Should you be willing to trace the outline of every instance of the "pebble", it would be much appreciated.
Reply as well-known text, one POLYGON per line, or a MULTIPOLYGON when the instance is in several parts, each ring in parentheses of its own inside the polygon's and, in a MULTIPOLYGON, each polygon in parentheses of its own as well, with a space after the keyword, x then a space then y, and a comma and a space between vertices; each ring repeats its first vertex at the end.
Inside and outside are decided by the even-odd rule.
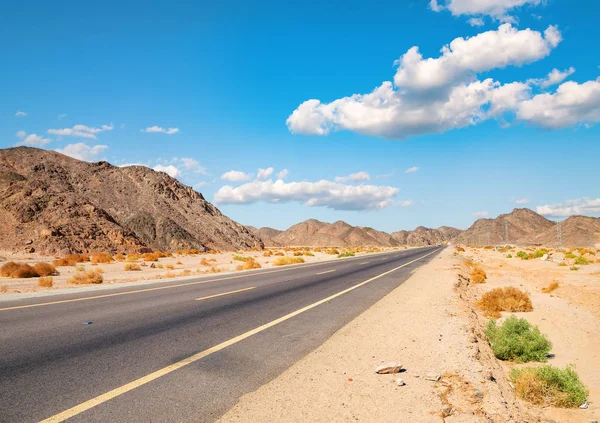
POLYGON ((438 374, 434 373, 427 373, 425 377, 426 381, 427 380, 436 382, 439 381, 440 377, 442 377, 438 374))
POLYGON ((377 374, 388 374, 399 373, 402 368, 401 364, 397 362, 390 362, 378 366, 375 370, 377 374))
POLYGON ((398 378, 397 380, 396 378, 396 382, 397 386, 402 386, 406 385, 406 384, 402 378, 398 378))

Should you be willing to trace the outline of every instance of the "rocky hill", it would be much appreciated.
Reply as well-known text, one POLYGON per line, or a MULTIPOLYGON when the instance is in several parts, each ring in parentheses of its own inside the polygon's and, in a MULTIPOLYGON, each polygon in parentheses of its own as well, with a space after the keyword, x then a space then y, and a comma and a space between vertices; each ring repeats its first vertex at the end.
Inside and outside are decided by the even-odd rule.
POLYGON ((200 250, 213 249, 231 250, 262 247, 262 241, 246 228, 225 216, 199 193, 167 175, 142 166, 116 167, 107 162, 89 163, 77 160, 55 152, 25 147, 0 149, 0 249, 16 251, 34 251, 47 254, 59 254, 71 252, 143 250, 152 249, 169 250, 195 248, 200 250))
POLYGON ((444 226, 436 229, 420 226, 411 231, 403 230, 391 233, 391 235, 399 244, 413 246, 422 246, 439 244, 449 242, 458 236, 462 231, 455 228, 444 226))
MULTIPOLYGON (((596 218, 584 216, 572 216, 561 222, 560 226, 560 231, 562 235, 562 245, 565 247, 581 247, 600 246, 600 218, 596 218)), ((531 243, 549 246, 557 246, 558 242, 558 228, 554 226, 528 239, 531 243)))
POLYGON ((266 247, 276 247, 281 246, 272 240, 277 236, 283 231, 272 228, 267 227, 263 227, 259 229, 252 226, 246 226, 247 228, 261 239, 266 247))

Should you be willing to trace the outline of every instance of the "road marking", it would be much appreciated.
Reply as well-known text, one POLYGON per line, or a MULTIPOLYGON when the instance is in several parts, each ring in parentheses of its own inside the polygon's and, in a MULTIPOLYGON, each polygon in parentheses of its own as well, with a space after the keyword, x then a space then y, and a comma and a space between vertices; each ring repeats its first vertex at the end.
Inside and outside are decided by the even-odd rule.
POLYGON ((369 279, 314 303, 297 310, 247 332, 184 359, 103 394, 75 406, 42 421, 39 423, 58 423, 66 420, 97 406, 166 375, 224 349, 292 318, 316 307, 332 300, 413 263, 439 251, 438 249, 426 254, 418 258, 369 279))
POLYGON ((326 271, 318 273, 316 274, 319 275, 320 275, 332 272, 335 272, 336 270, 337 269, 334 269, 326 271))
POLYGON ((251 290, 257 288, 255 287, 248 287, 250 288, 245 288, 228 292, 212 295, 199 298, 196 299, 196 301, 200 301, 213 298, 222 296, 236 293, 251 290))
POLYGON ((368 261, 366 262, 358 263, 361 265, 370 263, 368 261))
MULTIPOLYGON (((329 261, 324 262, 294 265, 286 268, 256 273, 250 272, 246 274, 241 274, 235 276, 189 282, 173 285, 141 289, 130 291, 79 298, 41 303, 29 304, 25 305, 0 308, 0 312, 5 311, 60 304, 98 299, 147 292, 182 287, 200 284, 240 278, 258 275, 263 275, 280 272, 289 271, 322 265, 331 264, 331 263, 329 261)), ((374 253, 377 254, 383 254, 387 255, 393 253, 374 253)), ((346 260, 359 259, 358 258, 350 258, 346 260)))

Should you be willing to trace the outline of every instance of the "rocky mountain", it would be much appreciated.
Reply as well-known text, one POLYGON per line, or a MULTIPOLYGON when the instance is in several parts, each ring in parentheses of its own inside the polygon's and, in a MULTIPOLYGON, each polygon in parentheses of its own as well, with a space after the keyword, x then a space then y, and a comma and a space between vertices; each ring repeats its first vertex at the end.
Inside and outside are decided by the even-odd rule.
POLYGON ((274 247, 281 246, 276 243, 273 240, 276 236, 280 234, 282 231, 273 228, 265 227, 258 229, 252 226, 246 226, 247 228, 261 239, 266 247, 274 247))
POLYGON ((553 228, 556 223, 547 219, 533 211, 526 208, 516 208, 510 213, 502 214, 495 218, 487 218, 479 219, 473 223, 470 228, 460 234, 454 241, 467 244, 482 245, 491 245, 503 243, 531 243, 536 236, 553 228))
POLYGON ((195 248, 201 250, 213 249, 232 250, 262 247, 262 241, 245 227, 226 217, 199 193, 167 175, 142 166, 116 167, 107 162, 89 163, 77 160, 55 152, 25 147, 0 149, 0 249, 19 251, 34 251, 47 254, 59 254, 73 252, 143 250, 153 249, 168 250, 195 248))
POLYGON ((390 235, 401 245, 417 246, 434 245, 440 243, 445 243, 450 241, 457 237, 462 231, 455 228, 444 226, 436 229, 420 226, 411 231, 403 230, 394 232, 390 235))
MULTIPOLYGON (((571 216, 560 223, 560 230, 562 237, 562 245, 565 247, 583 247, 600 246, 600 218, 596 218, 584 216, 571 216)), ((548 246, 558 246, 558 229, 555 225, 547 230, 529 238, 529 241, 533 243, 548 246)))

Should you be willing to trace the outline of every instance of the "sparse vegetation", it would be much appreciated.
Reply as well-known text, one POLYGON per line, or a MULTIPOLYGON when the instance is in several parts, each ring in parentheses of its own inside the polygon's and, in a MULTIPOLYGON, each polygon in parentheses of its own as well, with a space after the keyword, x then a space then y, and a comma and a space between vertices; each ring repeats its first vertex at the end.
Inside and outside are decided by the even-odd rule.
POLYGON ((465 252, 465 249, 459 246, 456 246, 455 249, 458 252, 465 252))
POLYGON ((253 258, 244 256, 236 255, 235 254, 232 258, 232 260, 236 261, 240 261, 244 262, 248 261, 253 260, 253 258))
POLYGON ((335 249, 330 249, 325 253, 332 255, 336 255, 340 254, 339 250, 335 249))
POLYGON ((503 288, 497 288, 485 293, 477 303, 478 307, 483 311, 486 316, 494 318, 499 318, 502 311, 517 312, 527 312, 533 310, 531 300, 528 294, 514 287, 507 287, 503 288))
POLYGON ((537 327, 532 325, 526 319, 521 319, 514 315, 510 315, 500 326, 496 326, 496 321, 492 319, 488 323, 485 333, 488 338, 492 349, 496 357, 502 360, 509 360, 518 362, 539 361, 546 361, 552 346, 551 342, 541 333, 537 327))
POLYGON ((174 265, 172 264, 167 264, 165 265, 166 269, 172 270, 174 269, 174 265))
POLYGON ((53 286, 53 280, 52 276, 43 276, 38 279, 38 286, 41 287, 48 288, 53 286))
POLYGON ((3 265, 0 269, 0 276, 14 278, 30 278, 39 276, 33 267, 27 264, 23 263, 8 262, 3 265))
POLYGON ((515 391, 517 396, 522 399, 537 405, 549 405, 568 408, 576 407, 584 403, 589 395, 589 391, 583 384, 573 366, 568 366, 562 369, 549 365, 544 366, 515 369, 512 370, 509 377, 515 387, 515 391))
POLYGON ((542 289, 543 294, 544 293, 550 293, 557 289, 559 287, 559 283, 555 281, 551 283, 546 287, 542 289))
POLYGON ((155 252, 151 252, 153 253, 145 253, 142 258, 146 262, 157 262, 159 259, 159 253, 155 252))
POLYGON ((244 270, 257 269, 262 267, 256 260, 252 259, 248 260, 247 260, 242 264, 238 265, 235 270, 244 270))
POLYGON ((90 256, 83 254, 70 254, 63 257, 53 261, 53 266, 75 266, 76 264, 86 262, 90 260, 90 256))
POLYGON ((523 260, 528 260, 530 258, 528 254, 524 250, 523 252, 522 250, 517 253, 517 257, 519 257, 523 260))
POLYGON ((578 256, 575 260, 575 264, 578 265, 588 265, 589 263, 588 259, 582 256, 578 256))
POLYGON ((567 266, 567 263, 564 261, 562 261, 558 263, 558 266, 565 267, 567 266))
POLYGON ((301 257, 278 257, 273 263, 274 266, 281 266, 286 265, 303 263, 305 262, 303 258, 301 257))
POLYGON ((338 254, 337 258, 350 257, 351 257, 355 256, 354 252, 350 251, 348 251, 338 254))
POLYGON ((140 271, 142 270, 140 266, 136 263, 125 263, 124 267, 124 271, 140 271))
POLYGON ((34 269, 38 276, 44 277, 47 276, 57 275, 58 273, 53 265, 48 263, 42 262, 34 264, 34 269))
POLYGON ((576 271, 580 269, 579 267, 575 266, 571 266, 570 269, 572 271, 576 271))
POLYGON ((506 257, 509 258, 513 258, 512 254, 509 253, 506 257))
POLYGON ((90 258, 91 263, 94 264, 110 263, 114 261, 113 257, 109 254, 105 252, 99 252, 101 253, 96 253, 91 255, 90 258))
POLYGON ((470 278, 471 282, 478 284, 484 284, 487 278, 487 275, 485 271, 481 266, 477 265, 473 265, 470 274, 470 278))
POLYGON ((90 270, 88 271, 80 272, 76 272, 73 277, 67 280, 67 284, 100 284, 103 282, 103 278, 102 274, 94 270, 90 270))

